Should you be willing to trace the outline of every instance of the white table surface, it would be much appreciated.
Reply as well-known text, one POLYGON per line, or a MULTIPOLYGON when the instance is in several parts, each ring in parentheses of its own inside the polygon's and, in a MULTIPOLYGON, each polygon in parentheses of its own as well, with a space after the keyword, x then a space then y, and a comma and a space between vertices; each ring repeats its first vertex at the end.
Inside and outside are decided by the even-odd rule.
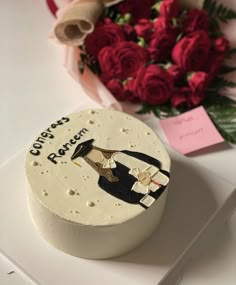
MULTIPOLYGON (((0 159, 0 167, 4 165, 10 158, 20 152, 23 147, 30 142, 37 133, 51 122, 72 111, 82 104, 93 105, 90 99, 86 98, 78 85, 66 72, 62 65, 63 59, 63 48, 56 46, 48 41, 48 35, 54 19, 49 12, 44 1, 20 0, 22 1, 0 1, 0 8, 1 41, 0 46, 0 132, 1 136, 0 159)), ((230 264, 235 261, 236 249, 235 243, 236 235, 234 229, 236 225, 236 215, 229 221, 228 232, 220 231, 216 239, 217 248, 223 249, 216 254, 214 245, 204 252, 205 268, 195 265, 195 271, 203 277, 200 283, 190 278, 186 277, 181 284, 215 284, 215 275, 220 280, 226 280, 228 271, 231 276, 230 282, 226 285, 236 284, 236 273, 234 277, 230 264), (219 245, 224 242, 223 248, 219 245), (220 263, 216 263, 217 257, 220 263), (207 283, 202 282, 207 279, 207 283)), ((220 176, 236 185, 236 147, 223 143, 207 150, 201 151, 195 156, 188 159, 199 162, 220 176)), ((12 267, 0 256, 0 277, 4 276, 4 285, 22 285, 28 283, 13 273, 5 277, 6 273, 10 272, 12 267)), ((231 41, 236 43, 236 33, 232 33, 236 26, 234 22, 228 31, 231 41)), ((235 1, 228 0, 232 5, 236 6, 235 1)))

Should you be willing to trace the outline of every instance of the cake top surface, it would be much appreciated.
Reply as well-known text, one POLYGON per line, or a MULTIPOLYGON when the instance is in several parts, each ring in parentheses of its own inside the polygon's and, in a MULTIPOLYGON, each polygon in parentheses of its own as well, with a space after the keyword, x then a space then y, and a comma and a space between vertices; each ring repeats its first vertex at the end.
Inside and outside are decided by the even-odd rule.
POLYGON ((30 147, 26 157, 26 174, 30 189, 39 201, 48 209, 60 217, 66 220, 86 225, 94 225, 101 226, 119 224, 135 217, 151 206, 161 194, 168 182, 168 173, 170 169, 170 158, 164 146, 156 134, 145 124, 127 114, 110 110, 103 109, 99 110, 88 110, 71 114, 50 125, 47 129, 41 132, 30 147))

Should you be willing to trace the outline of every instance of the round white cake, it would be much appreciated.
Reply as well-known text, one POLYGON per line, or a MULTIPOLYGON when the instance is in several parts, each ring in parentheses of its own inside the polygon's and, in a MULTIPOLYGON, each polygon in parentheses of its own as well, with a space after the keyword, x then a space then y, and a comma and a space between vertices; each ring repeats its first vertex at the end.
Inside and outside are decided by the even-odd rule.
POLYGON ((146 239, 154 230, 160 222, 163 213, 167 195, 167 187, 169 182, 170 160, 168 153, 158 137, 148 126, 136 119, 124 113, 102 109, 100 110, 88 110, 72 114, 59 120, 40 133, 31 146, 26 156, 26 174, 29 185, 28 198, 31 216, 35 224, 44 238, 57 248, 72 255, 84 258, 99 259, 114 257, 125 253, 136 247, 146 239))

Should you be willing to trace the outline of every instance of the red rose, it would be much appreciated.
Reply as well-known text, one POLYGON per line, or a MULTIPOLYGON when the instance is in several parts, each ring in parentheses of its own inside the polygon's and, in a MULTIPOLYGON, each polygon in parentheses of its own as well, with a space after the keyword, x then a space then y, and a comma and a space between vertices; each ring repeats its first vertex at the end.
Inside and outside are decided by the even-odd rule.
POLYGON ((106 85, 106 86, 108 89, 114 96, 115 97, 119 100, 121 101, 126 99, 125 98, 123 92, 123 86, 121 82, 115 79, 111 79, 106 85))
POLYGON ((169 22, 166 18, 162 17, 158 17, 153 23, 155 31, 157 30, 160 31, 168 29, 171 27, 169 22))
POLYGON ((205 91, 207 87, 208 83, 208 75, 204 72, 194 72, 190 77, 188 81, 190 87, 192 92, 195 93, 201 93, 205 91))
POLYGON ((180 9, 178 0, 163 0, 160 5, 160 11, 159 11, 161 16, 165 17, 166 19, 170 19, 174 18, 178 16, 179 12, 180 9))
POLYGON ((123 95, 125 99, 126 100, 131 102, 136 103, 140 101, 140 99, 137 95, 134 89, 135 84, 135 80, 133 79, 128 79, 124 87, 124 90, 123 95))
POLYGON ((178 83, 178 82, 182 80, 184 76, 184 73, 179 66, 172 64, 171 65, 166 68, 168 69, 166 69, 168 73, 172 76, 173 80, 178 83))
POLYGON ((101 69, 103 73, 108 74, 112 77, 118 78, 124 80, 130 77, 134 77, 140 67, 144 66, 149 59, 148 55, 146 50, 133 42, 121 42, 113 46, 104 47, 99 53, 98 58, 101 69))
POLYGON ((104 18, 103 22, 106 24, 111 23, 112 23, 112 22, 111 18, 105 17, 107 18, 104 18))
POLYGON ((110 80, 111 80, 111 76, 108 74, 103 73, 99 75, 100 80, 101 80, 104 85, 107 85, 110 80))
POLYGON ((188 71, 197 71, 203 69, 206 64, 209 54, 211 46, 211 42, 209 37, 207 33, 201 30, 202 31, 197 31, 187 35, 183 38, 177 43, 172 51, 172 57, 175 63, 180 66, 183 70, 188 71))
POLYGON ((178 107, 182 106, 187 105, 188 97, 190 93, 190 89, 185 87, 181 88, 172 93, 170 98, 171 102, 171 103, 174 107, 178 107))
POLYGON ((141 101, 146 102, 153 105, 158 105, 163 104, 167 102, 170 96, 173 91, 174 86, 173 85, 173 81, 170 75, 162 68, 157 65, 152 64, 146 67, 142 67, 138 72, 135 80, 135 84, 134 88, 139 97, 140 97, 141 101))
POLYGON ((156 0, 149 0, 149 2, 150 6, 154 5, 156 2, 156 0))
POLYGON ((136 23, 139 19, 143 18, 147 18, 149 17, 151 13, 151 9, 150 0, 145 0, 139 1, 137 4, 137 0, 126 0, 117 5, 117 10, 123 15, 127 13, 131 14, 131 23, 136 23))
POLYGON ((148 42, 149 42, 152 36, 154 27, 152 22, 146 19, 140 19, 135 27, 136 32, 138 36, 144 38, 145 41, 148 42))
POLYGON ((213 44, 213 49, 210 54, 207 62, 206 69, 205 69, 209 76, 209 82, 213 80, 214 78, 219 72, 224 61, 226 52, 227 52, 229 48, 229 44, 228 40, 223 37, 216 38, 213 44))
POLYGON ((220 38, 215 39, 214 44, 213 42, 214 50, 217 52, 222 53, 226 53, 229 49, 229 42, 226 38, 222 37, 218 37, 220 38))
POLYGON ((175 107, 186 106, 191 107, 195 107, 199 105, 206 97, 206 94, 203 92, 196 93, 192 92, 190 88, 188 87, 185 87, 181 88, 172 93, 170 100, 171 100, 171 104, 175 107))
POLYGON ((125 35, 123 29, 118 25, 114 23, 108 23, 106 24, 102 23, 98 23, 95 28, 93 32, 87 36, 85 42, 86 48, 88 53, 96 58, 103 47, 112 45, 113 44, 118 43, 125 40, 125 35))
POLYGON ((169 24, 165 18, 161 17, 154 22, 154 25, 155 31, 152 37, 152 39, 149 46, 149 51, 152 59, 160 61, 166 60, 166 59, 170 53, 176 41, 176 39, 178 35, 178 30, 174 27, 169 24))
POLYGON ((198 30, 203 30, 207 32, 208 32, 209 28, 209 20, 208 15, 205 10, 192 9, 187 15, 185 19, 183 27, 184 27, 184 32, 186 33, 190 33, 194 32, 198 30))
POLYGON ((125 34, 127 42, 128 41, 136 41, 137 37, 136 31, 135 31, 134 27, 128 24, 125 24, 123 27, 125 34))
POLYGON ((206 71, 208 74, 209 80, 209 84, 219 72, 224 61, 224 54, 220 53, 212 52, 209 57, 206 67, 206 71))
POLYGON ((205 100, 207 96, 206 97, 206 93, 202 92, 198 93, 190 93, 190 95, 188 99, 188 103, 189 107, 195 107, 197 106, 205 100))

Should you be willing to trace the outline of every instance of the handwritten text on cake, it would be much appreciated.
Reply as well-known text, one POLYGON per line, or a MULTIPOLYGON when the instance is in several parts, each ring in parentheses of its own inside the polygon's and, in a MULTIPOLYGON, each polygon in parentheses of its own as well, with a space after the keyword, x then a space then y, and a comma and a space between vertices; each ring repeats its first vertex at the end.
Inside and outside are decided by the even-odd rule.
POLYGON ((56 159, 60 158, 66 154, 66 152, 70 150, 71 146, 72 146, 77 143, 77 140, 81 140, 80 139, 87 131, 88 133, 88 129, 84 128, 83 128, 71 139, 66 143, 62 145, 60 149, 55 153, 51 153, 47 158, 52 162, 55 164, 57 164, 57 160, 56 159))
POLYGON ((70 119, 66 117, 62 117, 60 121, 59 119, 56 123, 51 124, 51 126, 45 130, 45 131, 40 134, 42 135, 38 137, 33 145, 31 150, 30 151, 31 154, 35 156, 37 156, 41 154, 40 150, 44 147, 43 146, 47 141, 47 139, 54 139, 54 137, 53 130, 66 123, 70 121, 70 119))

